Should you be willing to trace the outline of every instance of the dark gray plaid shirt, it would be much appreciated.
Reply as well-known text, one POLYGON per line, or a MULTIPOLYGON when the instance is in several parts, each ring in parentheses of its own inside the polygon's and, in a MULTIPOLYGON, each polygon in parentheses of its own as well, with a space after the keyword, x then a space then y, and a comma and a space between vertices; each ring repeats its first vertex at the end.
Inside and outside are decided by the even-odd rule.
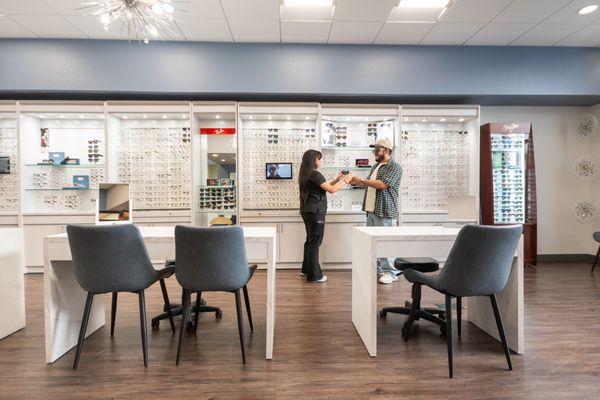
MULTIPOLYGON (((399 190, 402 173, 402 169, 399 163, 395 162, 394 160, 390 160, 387 164, 383 164, 379 169, 376 177, 371 176, 376 168, 378 163, 372 167, 367 179, 380 180, 388 185, 388 189, 376 190, 375 204, 373 213, 378 217, 396 219, 398 218, 398 204, 399 190)), ((362 210, 365 211, 365 207, 367 191, 365 191, 362 210)))

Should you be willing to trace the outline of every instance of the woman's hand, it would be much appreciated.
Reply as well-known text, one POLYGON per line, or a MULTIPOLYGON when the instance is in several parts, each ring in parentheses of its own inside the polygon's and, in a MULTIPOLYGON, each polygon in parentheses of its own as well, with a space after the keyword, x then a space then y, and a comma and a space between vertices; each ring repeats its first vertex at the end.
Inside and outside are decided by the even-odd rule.
POLYGON ((354 176, 353 175, 350 171, 348 174, 345 174, 343 179, 346 184, 349 184, 352 180, 354 176))

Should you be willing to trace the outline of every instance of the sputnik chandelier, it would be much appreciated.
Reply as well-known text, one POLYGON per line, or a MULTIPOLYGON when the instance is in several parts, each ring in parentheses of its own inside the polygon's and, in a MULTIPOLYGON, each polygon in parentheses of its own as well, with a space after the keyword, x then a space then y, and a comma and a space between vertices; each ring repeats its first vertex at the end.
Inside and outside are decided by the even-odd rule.
POLYGON ((173 15, 175 11, 183 11, 185 10, 176 9, 174 5, 189 2, 184 0, 100 0, 98 1, 84 1, 80 10, 89 10, 88 15, 99 16, 100 22, 104 25, 104 29, 108 31, 110 24, 121 22, 122 24, 121 32, 126 32, 130 40, 135 40, 149 44, 150 38, 173 38, 178 35, 178 30, 175 24, 175 19, 173 15))

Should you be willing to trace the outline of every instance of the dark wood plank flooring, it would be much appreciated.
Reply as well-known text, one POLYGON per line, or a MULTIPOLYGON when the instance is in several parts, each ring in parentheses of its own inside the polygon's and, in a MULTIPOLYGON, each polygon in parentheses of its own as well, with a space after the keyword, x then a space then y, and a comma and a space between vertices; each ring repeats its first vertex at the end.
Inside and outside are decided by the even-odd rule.
MULTIPOLYGON (((188 335, 181 366, 175 367, 176 338, 166 322, 149 335, 149 368, 143 368, 136 295, 120 295, 115 337, 111 339, 108 325, 86 340, 78 371, 71 370, 74 350, 52 365, 45 365, 44 357, 43 276, 29 274, 26 279, 27 327, 0 342, 0 399, 136 399, 140 398, 167 399, 372 399, 599 399, 600 391, 600 274, 590 275, 589 265, 547 263, 526 271, 526 355, 513 355, 514 372, 507 371, 501 345, 473 326, 464 323, 462 340, 455 339, 455 379, 448 379, 445 342, 437 327, 425 322, 418 322, 408 343, 401 340, 400 329, 405 317, 391 315, 379 322, 379 358, 369 357, 351 322, 351 274, 347 271, 330 272, 327 284, 309 284, 300 279, 297 271, 277 271, 277 323, 274 360, 265 361, 265 272, 259 271, 249 286, 256 329, 251 336, 246 323, 248 364, 242 365, 236 322, 233 294, 207 294, 207 303, 223 307, 224 317, 219 322, 210 314, 202 316, 197 336, 188 335)), ((379 287, 380 306, 402 304, 410 292, 408 284, 401 278, 397 283, 379 287)), ((146 295, 148 315, 161 312, 161 295, 157 284, 146 295)), ((178 301, 179 292, 175 278, 167 283, 172 300, 178 301)), ((441 302, 442 298, 424 289, 424 304, 441 302)), ((110 298, 106 296, 108 322, 110 298)))

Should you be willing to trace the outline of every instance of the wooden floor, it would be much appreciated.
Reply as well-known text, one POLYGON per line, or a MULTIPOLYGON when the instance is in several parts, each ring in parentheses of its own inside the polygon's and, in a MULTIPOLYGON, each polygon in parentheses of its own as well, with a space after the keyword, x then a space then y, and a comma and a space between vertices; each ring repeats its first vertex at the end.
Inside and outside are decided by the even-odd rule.
MULTIPOLYGON (((408 343, 401 340, 400 329, 405 316, 391 316, 379 323, 379 358, 369 357, 351 322, 351 274, 347 271, 330 272, 327 284, 309 284, 300 279, 296 271, 277 271, 277 327, 273 361, 265 361, 265 272, 260 270, 249 285, 256 331, 248 337, 248 365, 242 364, 237 331, 233 294, 208 294, 206 300, 223 308, 224 318, 217 322, 213 315, 202 316, 197 336, 188 335, 181 366, 175 367, 176 338, 165 323, 149 335, 149 368, 143 368, 136 295, 121 295, 115 337, 110 339, 108 325, 86 340, 78 371, 72 371, 73 350, 51 366, 44 363, 43 278, 40 274, 26 276, 27 328, 0 341, 0 399, 143 399, 327 399, 399 399, 600 399, 600 274, 590 276, 588 264, 547 264, 526 270, 526 355, 513 355, 514 372, 507 371, 501 345, 471 325, 464 324, 462 340, 455 340, 455 379, 448 379, 445 342, 438 329, 427 322, 418 322, 408 343)), ((379 287, 380 305, 403 304, 409 293, 408 284, 401 278, 397 283, 379 287)), ((149 316, 158 313, 162 307, 158 285, 146 294, 149 316)), ((442 301, 440 297, 425 289, 425 304, 442 301)), ((176 281, 171 278, 168 289, 173 299, 179 296, 176 281)))

